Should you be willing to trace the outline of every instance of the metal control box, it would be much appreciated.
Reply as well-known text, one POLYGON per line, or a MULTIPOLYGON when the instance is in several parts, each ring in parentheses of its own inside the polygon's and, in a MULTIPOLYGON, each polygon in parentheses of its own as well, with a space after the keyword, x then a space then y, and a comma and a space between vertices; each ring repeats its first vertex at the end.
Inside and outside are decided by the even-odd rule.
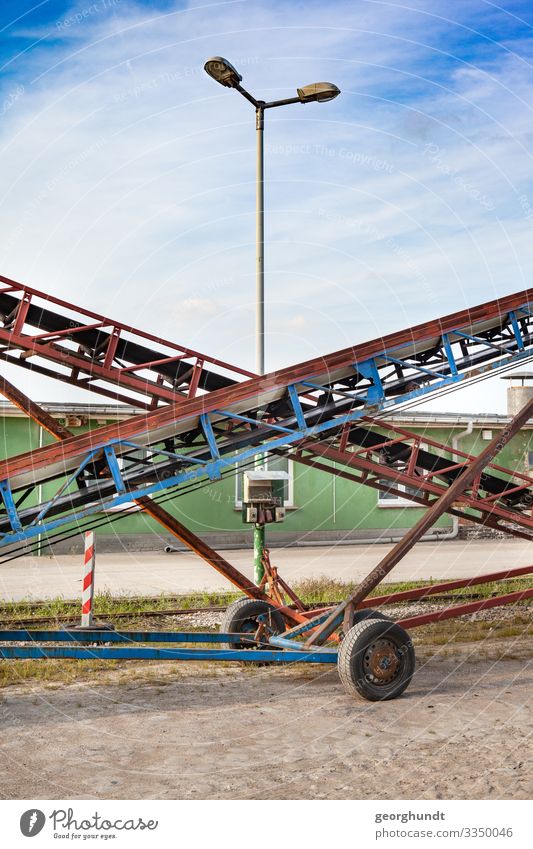
POLYGON ((243 474, 243 521, 247 523, 266 523, 283 521, 285 517, 284 500, 284 494, 285 484, 289 477, 288 473, 283 471, 248 471, 243 474))

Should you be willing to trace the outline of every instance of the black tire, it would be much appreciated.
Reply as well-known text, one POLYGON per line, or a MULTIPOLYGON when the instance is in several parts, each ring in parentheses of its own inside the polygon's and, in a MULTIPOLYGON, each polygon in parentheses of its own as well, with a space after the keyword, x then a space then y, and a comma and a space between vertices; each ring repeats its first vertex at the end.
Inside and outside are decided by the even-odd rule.
POLYGON ((377 619, 389 621, 392 621, 391 618, 382 613, 378 610, 375 610, 366 608, 354 611, 352 619, 352 627, 361 622, 370 619, 377 619))
MULTIPOLYGON (((282 634, 286 629, 284 618, 274 606, 264 601, 247 598, 243 598, 229 605, 225 612, 220 629, 221 633, 249 633, 253 635, 256 631, 259 624, 257 617, 262 614, 268 614, 267 625, 274 634, 282 634)), ((225 649, 268 648, 266 643, 258 645, 238 640, 221 646, 225 649)))
POLYGON ((350 695, 355 693, 370 701, 378 701, 392 699, 401 695, 410 683, 415 667, 415 652, 409 634, 397 624, 381 619, 367 619, 351 628, 340 645, 338 657, 338 670, 341 681, 345 689, 350 695))

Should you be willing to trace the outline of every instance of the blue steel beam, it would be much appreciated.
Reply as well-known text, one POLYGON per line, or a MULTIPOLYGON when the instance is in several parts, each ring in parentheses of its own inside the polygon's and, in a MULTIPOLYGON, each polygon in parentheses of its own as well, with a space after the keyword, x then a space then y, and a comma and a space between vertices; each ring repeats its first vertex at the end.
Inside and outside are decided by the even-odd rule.
MULTIPOLYGON (((0 646, 0 659, 42 659, 46 658, 88 660, 100 659, 111 660, 133 659, 148 660, 227 661, 273 663, 282 664, 305 663, 337 663, 337 651, 316 651, 311 650, 287 651, 240 649, 230 650, 185 648, 181 649, 167 648, 93 646, 89 647, 79 646, 5 646, 0 646)), ((103 639, 101 633, 99 639, 103 639)))
MULTIPOLYGON (((532 319, 528 304, 515 309, 486 339, 466 325, 449 330, 425 356, 423 362, 416 362, 418 344, 394 346, 360 362, 354 359, 350 368, 356 382, 367 381, 368 385, 356 385, 353 391, 346 387, 346 365, 341 377, 332 378, 331 383, 325 382, 325 375, 307 377, 270 390, 265 385, 268 401, 262 401, 261 392, 268 376, 250 390, 250 399, 240 402, 242 409, 222 409, 215 403, 200 416, 200 427, 204 437, 209 459, 203 460, 181 452, 160 451, 168 458, 175 457, 179 467, 155 480, 136 483, 135 474, 114 467, 118 455, 127 453, 133 443, 148 448, 154 458, 159 450, 152 448, 164 439, 177 438, 187 431, 187 426, 198 429, 198 418, 193 416, 189 425, 178 416, 174 425, 144 433, 142 441, 111 439, 99 443, 95 434, 90 453, 77 458, 75 471, 29 524, 14 503, 13 491, 29 485, 23 477, 0 481, 0 493, 3 497, 8 530, 1 535, 0 547, 52 532, 69 523, 80 521, 112 506, 118 507, 134 499, 157 493, 206 476, 214 480, 237 462, 244 462, 259 454, 280 449, 355 421, 364 416, 375 415, 423 398, 440 390, 457 386, 469 379, 471 370, 476 368, 476 376, 487 377, 533 356, 533 325, 524 325, 532 319), (46 518, 52 506, 58 514, 58 499, 69 483, 85 469, 99 452, 106 454, 112 477, 104 479, 109 492, 103 498, 96 492, 94 501, 78 509, 73 495, 64 515, 46 518), (240 438, 245 444, 223 457, 224 441, 236 424, 242 428, 249 424, 248 435, 240 438), (275 421, 276 416, 268 413, 268 405, 286 396, 295 416, 290 420, 275 421), (322 413, 315 396, 316 407, 309 405, 309 388, 316 394, 324 394, 330 400, 322 413), (393 394, 399 379, 404 387, 397 395, 393 394), (250 406, 259 412, 256 419, 250 415, 250 406), (475 345, 476 355, 469 352, 468 344, 475 345), (498 333, 502 340, 499 345, 493 341, 498 333), (306 408, 301 404, 300 395, 305 395, 306 408), (262 436, 269 428, 270 435, 262 436)), ((38 475, 33 470, 29 476, 37 485, 38 475)), ((157 463, 153 464, 153 476, 158 477, 157 463)), ((45 468, 40 474, 47 480, 45 468)), ((206 398, 204 409, 210 405, 206 398)))
POLYGON ((152 648, 136 644, 142 643, 225 644, 236 641, 254 643, 253 637, 249 634, 198 632, 145 631, 63 630, 40 630, 19 629, 0 631, 0 658, 9 659, 36 658, 110 659, 207 660, 288 663, 304 662, 321 663, 335 663, 337 659, 337 650, 317 646, 311 650, 302 648, 299 644, 287 640, 286 651, 279 651, 276 644, 273 649, 229 649, 212 648, 206 649, 194 647, 184 648, 152 648), (43 644, 50 642, 76 644, 50 647, 43 644), (20 646, 24 642, 32 645, 20 646))
MULTIPOLYGON (((261 453, 272 451, 355 421, 368 414, 368 407, 361 407, 347 415, 334 417, 317 425, 301 427, 286 428, 283 436, 266 441, 258 446, 253 446, 236 452, 229 458, 221 458, 210 420, 206 413, 201 419, 211 453, 219 454, 210 462, 205 462, 196 468, 163 478, 156 483, 133 489, 115 490, 115 494, 81 510, 48 522, 41 521, 45 514, 67 487, 64 483, 58 493, 45 506, 35 521, 27 527, 22 527, 15 505, 12 503, 8 516, 12 530, 0 536, 0 547, 53 531, 71 522, 81 520, 111 507, 119 506, 137 498, 158 493, 166 489, 206 476, 214 480, 220 478, 223 470, 252 458, 261 453)), ((413 390, 397 398, 387 399, 382 388, 380 402, 371 404, 375 415, 376 409, 383 410, 420 397, 448 385, 464 380, 464 375, 453 374, 434 385, 430 385, 413 390)), ((121 440, 113 440, 109 444, 92 449, 69 480, 69 484, 100 450, 120 445, 121 440)), ((336 390, 307 381, 305 389, 311 385, 316 389, 334 394, 336 390)), ((232 412, 216 410, 217 416, 231 420, 235 417, 232 412)), ((195 464, 199 461, 182 454, 176 454, 176 459, 195 464)), ((511 358, 513 362, 524 358, 525 354, 520 353, 511 358)), ((296 392, 296 386, 287 387, 289 392, 296 392)), ((0 481, 0 492, 4 494, 4 488, 0 481)), ((509 366, 509 358, 504 365, 509 366)))
POLYGON ((149 631, 116 631, 100 630, 96 628, 89 630, 68 629, 56 630, 42 630, 24 629, 0 630, 0 643, 7 642, 72 642, 91 643, 97 641, 129 643, 136 642, 157 642, 161 643, 172 642, 195 643, 225 643, 235 641, 237 636, 240 642, 247 640, 254 644, 253 635, 247 634, 199 632, 149 631))

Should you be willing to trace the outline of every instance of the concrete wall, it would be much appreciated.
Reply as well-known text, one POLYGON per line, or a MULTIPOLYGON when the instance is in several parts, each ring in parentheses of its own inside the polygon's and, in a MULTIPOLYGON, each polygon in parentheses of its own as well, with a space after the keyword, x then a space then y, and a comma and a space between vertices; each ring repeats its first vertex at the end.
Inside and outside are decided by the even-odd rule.
POLYGON ((533 397, 533 386, 529 385, 524 386, 510 386, 507 390, 507 409, 509 417, 514 417, 533 397))

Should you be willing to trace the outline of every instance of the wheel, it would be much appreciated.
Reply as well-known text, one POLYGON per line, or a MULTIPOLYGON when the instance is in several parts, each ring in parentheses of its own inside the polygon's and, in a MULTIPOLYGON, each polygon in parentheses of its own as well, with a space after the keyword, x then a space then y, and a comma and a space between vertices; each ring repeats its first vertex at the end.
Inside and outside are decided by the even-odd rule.
MULTIPOLYGON (((378 610, 369 609, 365 608, 354 611, 351 621, 351 628, 363 621, 371 619, 377 619, 391 622, 392 620, 378 610)), ((341 628, 339 632, 340 639, 345 640, 345 635, 341 628)))
MULTIPOLYGON (((286 629, 284 618, 274 606, 264 601, 247 598, 243 598, 232 603, 226 610, 220 629, 221 633, 249 633, 253 635, 257 630, 259 623, 257 617, 262 614, 268 614, 267 625, 273 634, 282 634, 286 629)), ((228 649, 263 648, 267 647, 266 643, 257 646, 251 643, 246 643, 238 640, 222 646, 228 649)))
POLYGON ((354 611, 352 619, 352 627, 357 624, 363 621, 370 619, 377 619, 389 621, 393 621, 389 617, 382 613, 378 610, 369 609, 365 608, 354 611))
POLYGON ((366 619, 351 628, 340 645, 338 657, 338 670, 341 681, 346 691, 350 694, 356 693, 371 701, 378 701, 391 699, 400 696, 411 681, 415 666, 415 654, 412 642, 408 633, 398 625, 383 619, 366 619))

